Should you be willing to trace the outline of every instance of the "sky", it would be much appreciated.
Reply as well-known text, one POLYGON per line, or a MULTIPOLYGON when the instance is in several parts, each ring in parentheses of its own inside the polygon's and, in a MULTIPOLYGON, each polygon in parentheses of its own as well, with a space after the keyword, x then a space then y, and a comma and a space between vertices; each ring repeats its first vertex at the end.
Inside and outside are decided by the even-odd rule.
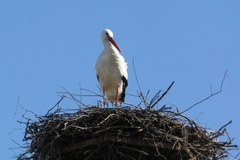
MULTIPOLYGON (((67 91, 78 94, 90 94, 80 88, 88 89, 99 94, 98 85, 95 72, 95 62, 103 48, 100 36, 101 31, 106 27, 113 31, 115 40, 120 48, 128 64, 129 84, 127 90, 126 103, 138 104, 139 100, 135 95, 140 91, 136 82, 133 67, 133 60, 141 91, 145 94, 150 90, 149 101, 158 90, 166 90, 172 81, 176 82, 169 92, 159 104, 157 108, 165 104, 184 110, 193 104, 207 97, 212 93, 219 91, 225 71, 228 70, 222 88, 222 92, 189 110, 186 114, 200 125, 210 130, 216 130, 231 120, 233 121, 227 128, 230 136, 234 138, 233 143, 240 146, 240 118, 239 96, 240 84, 240 19, 239 1, 207 0, 196 1, 188 0, 156 1, 124 1, 114 2, 109 0, 95 1, 73 1, 55 0, 50 1, 44 0, 39 1, 21 0, 0 1, 0 60, 1 87, 0 98, 2 113, 0 119, 2 123, 0 135, 0 141, 1 159, 15 159, 18 154, 22 152, 18 145, 23 145, 22 140, 25 126, 16 122, 25 120, 22 117, 26 109, 43 116, 60 98, 61 92, 67 91)), ((84 97, 80 100, 88 104, 96 104, 101 97, 84 97)), ((76 106, 65 105, 66 109, 76 108, 76 106)), ((233 156, 240 151, 232 151, 233 156)))

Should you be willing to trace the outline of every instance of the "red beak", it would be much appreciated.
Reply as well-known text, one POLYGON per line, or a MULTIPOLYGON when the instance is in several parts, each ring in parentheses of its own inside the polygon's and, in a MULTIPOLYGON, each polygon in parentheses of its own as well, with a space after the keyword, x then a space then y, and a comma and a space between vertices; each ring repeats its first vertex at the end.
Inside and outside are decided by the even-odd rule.
POLYGON ((116 49, 120 52, 121 52, 119 47, 117 45, 113 38, 109 37, 109 40, 116 49))

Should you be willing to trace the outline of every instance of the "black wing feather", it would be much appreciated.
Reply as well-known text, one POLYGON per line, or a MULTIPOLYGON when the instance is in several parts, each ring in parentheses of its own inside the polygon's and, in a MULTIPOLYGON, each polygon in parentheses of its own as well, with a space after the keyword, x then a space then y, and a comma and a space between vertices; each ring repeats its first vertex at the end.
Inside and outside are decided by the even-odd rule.
POLYGON ((128 86, 128 81, 125 76, 122 76, 121 78, 123 82, 123 84, 121 96, 119 100, 122 102, 124 102, 125 98, 126 87, 128 86))
POLYGON ((99 75, 97 75, 97 79, 99 83, 99 75))

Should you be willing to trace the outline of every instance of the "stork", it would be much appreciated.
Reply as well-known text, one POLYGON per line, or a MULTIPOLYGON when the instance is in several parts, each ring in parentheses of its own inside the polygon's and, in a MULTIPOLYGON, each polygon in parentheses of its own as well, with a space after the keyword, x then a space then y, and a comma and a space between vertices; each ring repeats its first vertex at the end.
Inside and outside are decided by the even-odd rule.
POLYGON ((120 49, 116 43, 113 38, 113 32, 109 29, 104 29, 101 34, 101 38, 103 43, 104 48, 102 52, 98 58, 95 66, 96 70, 97 78, 103 93, 104 108, 105 106, 106 108, 106 95, 110 102, 115 102, 116 106, 118 106, 119 102, 124 102, 125 96, 126 87, 128 86, 128 81, 127 64, 124 58, 121 54, 121 53, 120 49))

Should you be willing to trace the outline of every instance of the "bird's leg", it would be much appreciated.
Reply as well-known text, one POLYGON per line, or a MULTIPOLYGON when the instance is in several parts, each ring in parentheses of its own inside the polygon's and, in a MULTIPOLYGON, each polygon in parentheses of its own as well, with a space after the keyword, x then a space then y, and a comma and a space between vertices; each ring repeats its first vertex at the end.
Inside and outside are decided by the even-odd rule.
POLYGON ((107 101, 106 100, 105 94, 105 90, 103 86, 103 100, 104 108, 106 108, 107 101))
POLYGON ((118 87, 117 86, 116 95, 116 107, 118 107, 119 97, 118 91, 118 87))

